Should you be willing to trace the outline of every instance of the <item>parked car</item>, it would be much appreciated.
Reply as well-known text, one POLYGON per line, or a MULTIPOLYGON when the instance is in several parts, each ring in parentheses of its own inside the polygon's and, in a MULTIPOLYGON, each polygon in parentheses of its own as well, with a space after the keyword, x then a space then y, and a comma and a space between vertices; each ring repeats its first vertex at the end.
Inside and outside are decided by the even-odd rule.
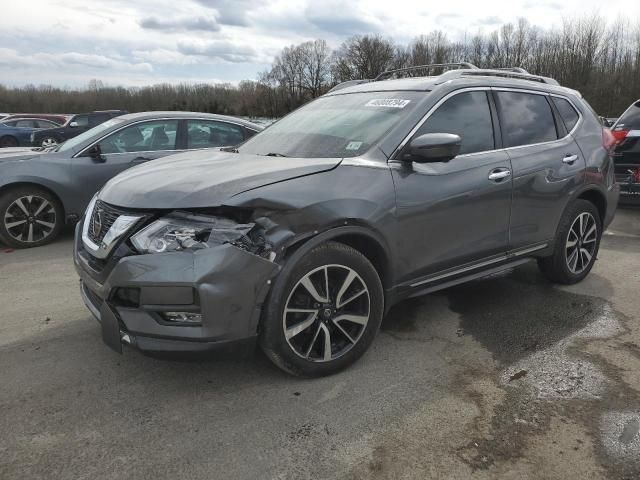
POLYGON ((79 114, 74 115, 62 126, 41 131, 35 132, 31 137, 31 141, 32 145, 48 148, 55 146, 88 130, 112 118, 128 113, 128 112, 120 110, 111 110, 107 111, 97 111, 89 113, 79 114))
MULTIPOLYGON (((186 112, 146 112, 115 117, 53 148, 34 148, 3 155, 0 151, 0 242, 18 248, 43 245, 51 241, 57 236, 65 222, 73 222, 80 216, 94 194, 111 177, 132 166, 182 151, 239 144, 263 128, 232 117, 186 112)), ((173 172, 167 172, 168 176, 180 175, 181 167, 176 165, 173 172)))
POLYGON ((614 156, 616 180, 620 185, 620 202, 627 204, 640 204, 640 99, 631 105, 613 125, 612 130, 616 140, 616 144, 614 152, 614 156))
POLYGON ((124 342, 145 351, 197 351, 222 348, 257 339, 269 358, 285 371, 304 376, 321 376, 339 371, 359 358, 372 343, 385 312, 400 300, 508 269, 534 258, 550 281, 567 284, 579 282, 590 272, 596 258, 602 232, 613 218, 618 196, 610 153, 612 138, 580 94, 551 80, 521 71, 481 70, 463 63, 464 68, 433 76, 362 82, 339 87, 278 121, 237 148, 186 153, 134 168, 110 180, 92 200, 76 230, 74 257, 85 304, 101 323, 104 342, 120 353, 124 342))
POLYGON ((59 125, 65 124, 72 115, 66 114, 49 114, 27 113, 21 113, 17 114, 9 114, 1 121, 5 121, 23 118, 37 118, 45 120, 49 120, 59 125))
POLYGON ((38 129, 47 128, 57 125, 51 121, 40 119, 32 119, 24 118, 5 121, 0 121, 0 148, 7 148, 31 145, 31 134, 38 129))

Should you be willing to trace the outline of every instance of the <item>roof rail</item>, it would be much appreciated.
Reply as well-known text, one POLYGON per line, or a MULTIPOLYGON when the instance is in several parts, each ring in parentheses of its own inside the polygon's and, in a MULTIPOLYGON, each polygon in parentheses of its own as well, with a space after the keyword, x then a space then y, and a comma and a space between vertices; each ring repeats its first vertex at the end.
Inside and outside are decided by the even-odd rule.
POLYGON ((523 68, 521 67, 501 67, 499 68, 491 68, 494 70, 507 71, 516 73, 529 74, 529 72, 523 68))
POLYGON ((466 62, 461 62, 457 63, 452 63, 432 64, 420 65, 408 67, 397 69, 387 70, 381 73, 372 80, 375 81, 379 81, 387 77, 395 74, 407 72, 415 70, 435 68, 450 67, 458 67, 458 69, 477 69, 476 65, 466 62))
POLYGON ((471 76, 490 76, 525 80, 552 85, 559 85, 559 83, 554 79, 547 77, 535 75, 527 73, 513 72, 515 71, 500 69, 478 69, 472 71, 470 70, 445 72, 443 80, 448 80, 452 77, 471 76))
POLYGON ((367 79, 361 79, 359 80, 350 80, 342 82, 336 85, 327 92, 328 93, 332 92, 346 88, 350 86, 362 84, 371 82, 373 80, 367 79))

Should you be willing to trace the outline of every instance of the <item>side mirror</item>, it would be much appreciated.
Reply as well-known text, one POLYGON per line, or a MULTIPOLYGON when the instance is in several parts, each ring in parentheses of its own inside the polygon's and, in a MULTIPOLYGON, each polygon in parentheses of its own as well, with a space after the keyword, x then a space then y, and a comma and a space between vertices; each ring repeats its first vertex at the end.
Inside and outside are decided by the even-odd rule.
POLYGON ((408 148, 404 154, 402 159, 419 163, 438 162, 447 162, 456 157, 459 153, 461 146, 462 139, 459 135, 447 133, 429 133, 418 136, 411 141, 408 148))
POLYGON ((73 128, 78 127, 78 123, 75 121, 71 121, 73 122, 70 122, 69 126, 73 128))
POLYGON ((101 149, 99 144, 96 144, 87 151, 88 156, 90 156, 95 162, 102 163, 106 162, 106 158, 102 155, 101 149))

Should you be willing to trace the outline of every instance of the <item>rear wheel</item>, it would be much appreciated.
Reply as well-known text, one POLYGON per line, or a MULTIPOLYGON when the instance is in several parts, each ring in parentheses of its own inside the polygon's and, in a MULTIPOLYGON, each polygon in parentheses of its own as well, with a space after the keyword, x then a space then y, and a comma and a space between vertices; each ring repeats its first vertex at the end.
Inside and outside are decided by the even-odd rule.
POLYGON ((18 142, 16 138, 11 136, 5 136, 1 138, 0 139, 0 148, 16 147, 18 146, 18 142))
POLYGON ((329 242, 310 251, 294 265, 286 265, 276 280, 263 316, 260 335, 260 343, 267 356, 277 365, 286 371, 300 376, 313 377, 328 375, 344 369, 363 355, 373 340, 381 323, 383 311, 383 289, 378 275, 372 264, 358 251, 344 244, 329 242))
POLYGON ((0 240, 7 245, 17 248, 27 248, 47 244, 57 237, 63 225, 63 212, 59 201, 50 193, 37 187, 29 186, 11 189, 0 196, 0 240))
POLYGON ((538 261, 541 270, 551 281, 564 284, 571 284, 579 282, 588 275, 596 260, 602 233, 601 228, 601 221, 598 210, 591 202, 584 200, 577 200, 568 207, 561 220, 555 242, 555 248, 552 255, 538 261))

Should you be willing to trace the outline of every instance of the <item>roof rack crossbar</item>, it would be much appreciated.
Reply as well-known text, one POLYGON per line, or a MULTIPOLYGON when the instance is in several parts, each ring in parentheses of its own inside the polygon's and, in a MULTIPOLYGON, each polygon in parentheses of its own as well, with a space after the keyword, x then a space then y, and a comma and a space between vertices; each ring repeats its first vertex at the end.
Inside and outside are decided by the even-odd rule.
POLYGON ((434 68, 451 67, 458 67, 458 69, 475 69, 479 68, 470 63, 466 62, 460 62, 458 63, 452 63, 432 64, 420 65, 408 67, 397 69, 387 70, 381 73, 372 80, 375 81, 379 81, 387 77, 395 74, 407 72, 417 70, 434 68))

